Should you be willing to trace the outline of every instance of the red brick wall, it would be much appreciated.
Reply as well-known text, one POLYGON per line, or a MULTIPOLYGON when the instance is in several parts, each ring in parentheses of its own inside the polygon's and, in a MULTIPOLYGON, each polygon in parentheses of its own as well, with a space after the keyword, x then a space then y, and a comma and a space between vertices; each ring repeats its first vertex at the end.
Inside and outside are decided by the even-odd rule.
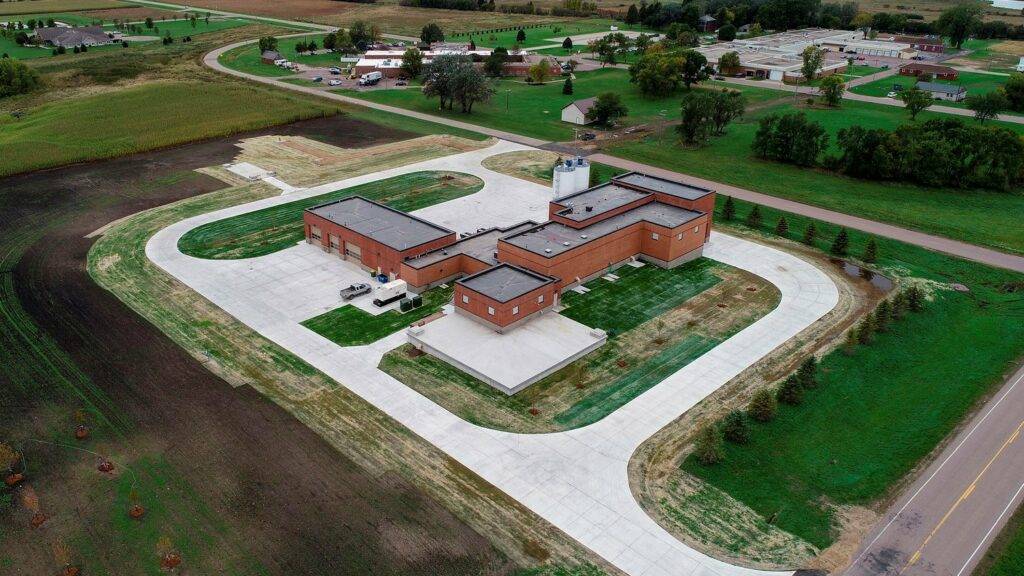
POLYGON ((469 275, 482 271, 491 265, 464 254, 455 254, 450 257, 430 265, 418 269, 414 268, 403 262, 399 276, 412 286, 421 287, 429 285, 456 274, 462 274, 469 275))
POLYGON ((657 200, 663 203, 691 210, 706 213, 709 225, 705 227, 705 240, 709 237, 710 231, 713 224, 713 214, 715 206, 716 194, 713 192, 695 200, 688 200, 665 194, 660 194, 656 193, 657 200))
POLYGON ((339 253, 343 258, 345 241, 361 247, 361 262, 363 266, 375 271, 379 268, 381 272, 388 275, 394 274, 400 278, 401 264, 406 257, 413 257, 451 244, 457 239, 454 232, 436 240, 402 251, 391 248, 312 213, 305 212, 303 216, 305 227, 305 236, 308 242, 316 242, 311 237, 311 228, 317 225, 321 231, 321 238, 318 243, 327 250, 330 246, 330 235, 337 235, 340 240, 339 253))
MULTIPOLYGON (((566 207, 559 205, 549 207, 550 219, 575 229, 580 229, 593 224, 626 212, 635 208, 654 201, 654 196, 646 196, 638 199, 623 206, 594 216, 585 220, 579 221, 572 220, 554 213, 557 210, 561 210, 566 207)), ((580 210, 585 210, 585 205, 577 206, 580 210)))
POLYGON ((541 287, 519 297, 503 303, 495 300, 459 284, 455 284, 454 305, 472 314, 501 327, 507 326, 529 315, 549 307, 556 302, 558 290, 554 282, 541 287), (494 315, 488 314, 488 306, 494 309, 494 315), (515 306, 519 307, 518 314, 512 314, 515 306), (469 303, 463 302, 463 296, 468 297, 469 303), (540 295, 544 296, 543 302, 537 301, 540 295))

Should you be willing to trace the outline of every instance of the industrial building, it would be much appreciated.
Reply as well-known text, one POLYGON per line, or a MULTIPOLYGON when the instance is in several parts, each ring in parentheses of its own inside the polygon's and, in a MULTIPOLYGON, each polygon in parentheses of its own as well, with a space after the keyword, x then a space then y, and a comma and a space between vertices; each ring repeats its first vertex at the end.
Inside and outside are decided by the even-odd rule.
POLYGON ((565 162, 555 172, 548 222, 538 223, 530 221, 503 228, 492 228, 462 235, 359 196, 308 208, 304 214, 306 240, 381 276, 404 280, 411 291, 420 292, 443 283, 455 282, 455 312, 467 315, 498 332, 508 330, 556 305, 560 293, 606 273, 617 266, 636 259, 669 269, 699 257, 710 234, 715 197, 714 191, 639 173, 623 174, 602 185, 587 187, 590 166, 581 158, 565 162))
POLYGON ((866 39, 862 31, 852 31, 809 28, 715 44, 697 48, 713 66, 717 66, 720 57, 729 52, 737 52, 741 65, 738 70, 719 71, 723 73, 739 73, 748 77, 788 82, 800 82, 803 78, 801 68, 803 63, 802 54, 807 47, 813 45, 835 54, 843 54, 843 58, 826 59, 815 78, 827 76, 845 70, 847 63, 844 56, 864 56, 909 59, 918 54, 910 44, 891 41, 866 39))
MULTIPOLYGON (((402 69, 402 58, 407 48, 396 48, 398 49, 367 50, 354 65, 353 72, 357 76, 372 72, 380 72, 386 78, 397 78, 407 75, 402 69)), ((422 50, 424 66, 429 65, 435 57, 443 55, 453 55, 466 57, 471 60, 474 64, 482 67, 484 60, 493 52, 486 48, 472 48, 467 44, 436 43, 428 50, 422 50)), ((504 74, 508 76, 526 76, 531 64, 527 53, 523 51, 514 51, 510 50, 504 65, 504 74)), ((561 72, 553 62, 552 73, 557 74, 561 72)))

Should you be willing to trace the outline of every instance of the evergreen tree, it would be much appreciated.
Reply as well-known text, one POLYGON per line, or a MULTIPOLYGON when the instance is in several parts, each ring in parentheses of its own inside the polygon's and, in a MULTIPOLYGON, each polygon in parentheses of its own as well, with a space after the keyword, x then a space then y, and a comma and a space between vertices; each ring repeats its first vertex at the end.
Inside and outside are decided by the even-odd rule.
POLYGON ((892 318, 892 306, 889 300, 882 300, 876 308, 875 313, 875 327, 878 332, 885 332, 887 331, 892 318))
POLYGON ((736 213, 736 207, 733 199, 731 196, 727 196, 723 208, 723 218, 727 221, 731 221, 735 219, 736 213))
POLYGON ((868 243, 866 247, 862 258, 864 262, 871 263, 875 263, 877 260, 877 244, 875 240, 871 238, 868 243))
POLYGON ((751 432, 747 416, 742 411, 734 410, 725 417, 722 423, 722 430, 725 440, 737 444, 744 444, 749 443, 751 432))
POLYGON ((851 328, 847 333, 843 346, 843 350, 846 355, 851 356, 855 353, 856 348, 858 344, 858 330, 855 328, 851 328))
POLYGON ((524 29, 520 28, 518 31, 516 38, 516 43, 520 44, 526 40, 526 34, 524 29))
POLYGON ((590 172, 588 185, 591 187, 596 186, 601 183, 601 179, 600 172, 598 166, 592 164, 590 168, 590 172))
POLYGON ((567 36, 563 41, 562 45, 563 49, 570 50, 573 48, 573 43, 571 37, 567 36))
POLYGON ((628 9, 625 18, 625 23, 632 25, 633 24, 639 23, 640 19, 639 10, 635 4, 631 4, 628 9))
POLYGON ((849 239, 848 234, 845 228, 841 228, 834 240, 830 248, 830 252, 836 255, 843 256, 847 255, 849 246, 849 239))
POLYGON ((768 389, 762 389, 755 393, 751 401, 748 406, 747 411, 751 418, 759 422, 768 422, 774 419, 777 413, 777 401, 775 395, 768 389))
POLYGON ((695 454, 699 461, 705 465, 711 465, 716 464, 724 460, 724 449, 722 435, 715 425, 707 425, 699 433, 696 441, 695 454))
POLYGON ((778 401, 784 403, 795 406, 801 404, 804 398, 804 389, 795 375, 791 375, 778 387, 777 396, 778 401))
POLYGON ((816 388, 818 385, 817 377, 818 365, 817 361, 813 355, 806 359, 800 366, 796 374, 799 382, 806 389, 816 388))
POLYGON ((869 344, 873 341, 875 328, 874 323, 874 318, 873 314, 868 314, 861 322, 857 329, 858 339, 858 343, 865 345, 869 344))
POLYGON ((567 77, 563 85, 562 94, 569 95, 573 94, 573 85, 571 77, 567 77))
POLYGON ((913 312, 919 312, 923 310, 924 306, 924 292, 917 286, 911 286, 907 291, 907 308, 913 312))
POLYGON ((789 227, 788 222, 784 216, 780 218, 775 229, 775 233, 780 236, 784 236, 788 233, 789 227))
POLYGON ((813 221, 806 227, 804 235, 802 241, 805 245, 813 246, 815 239, 817 235, 817 230, 813 221))
POLYGON ((763 218, 758 205, 755 204, 746 219, 746 224, 753 228, 760 228, 763 222, 763 218))
POLYGON ((893 320, 898 320, 902 318, 906 312, 908 305, 906 292, 901 290, 896 295, 893 299, 892 312, 892 316, 893 320))

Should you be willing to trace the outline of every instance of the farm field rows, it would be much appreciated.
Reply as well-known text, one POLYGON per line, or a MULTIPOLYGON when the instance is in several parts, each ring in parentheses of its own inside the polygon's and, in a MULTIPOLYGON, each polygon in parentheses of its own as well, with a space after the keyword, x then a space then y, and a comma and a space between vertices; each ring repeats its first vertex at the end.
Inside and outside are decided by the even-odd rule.
POLYGON ((115 0, 36 0, 24 1, 13 2, 0 2, 0 16, 35 13, 40 14, 59 12, 67 12, 113 8, 123 8, 131 5, 115 0))
POLYGON ((483 180, 467 174, 443 172, 415 172, 311 197, 232 217, 195 228, 183 236, 179 242, 179 248, 183 253, 199 258, 222 259, 250 258, 268 254, 293 246, 304 238, 303 211, 313 206, 354 196, 361 196, 407 212, 475 193, 483 187, 483 180))
MULTIPOLYGON (((730 125, 725 136, 714 138, 704 147, 694 149, 682 146, 675 131, 667 130, 633 140, 612 143, 605 151, 622 157, 745 188, 843 212, 1017 253, 1024 253, 1024 229, 1016 224, 1016 215, 1024 211, 1024 197, 1018 194, 979 190, 960 190, 923 187, 893 182, 877 182, 837 176, 817 169, 806 169, 756 158, 750 149, 760 119, 767 114, 792 112, 795 105, 789 102, 759 110, 730 125), (976 226, 979 221, 987 222, 985 226, 976 226)), ((834 153, 835 134, 842 128, 857 125, 867 128, 892 128, 910 120, 900 108, 844 100, 841 109, 799 107, 809 118, 822 123, 830 135, 834 153)), ((920 115, 918 121, 948 116, 926 111, 920 115)), ((1003 124, 1019 132, 1024 132, 1024 125, 1003 124)))

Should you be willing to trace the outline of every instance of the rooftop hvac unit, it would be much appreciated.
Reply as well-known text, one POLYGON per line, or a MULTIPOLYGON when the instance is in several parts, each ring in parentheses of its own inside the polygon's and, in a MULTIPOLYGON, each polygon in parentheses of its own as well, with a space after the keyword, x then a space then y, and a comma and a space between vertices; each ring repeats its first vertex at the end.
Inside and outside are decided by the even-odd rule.
POLYGON ((570 242, 566 241, 562 242, 563 246, 570 246, 570 242))
POLYGON ((585 211, 588 212, 592 212, 594 207, 589 205, 585 207, 585 211))

